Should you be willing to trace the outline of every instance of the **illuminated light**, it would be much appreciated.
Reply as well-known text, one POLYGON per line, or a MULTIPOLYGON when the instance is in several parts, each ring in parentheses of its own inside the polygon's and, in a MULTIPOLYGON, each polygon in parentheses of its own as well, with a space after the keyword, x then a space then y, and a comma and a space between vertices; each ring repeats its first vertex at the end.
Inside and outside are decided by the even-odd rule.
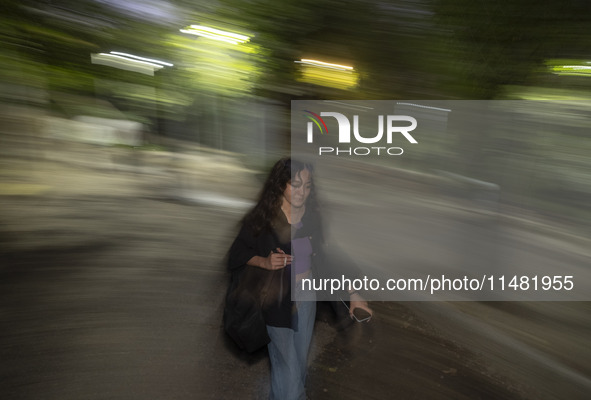
POLYGON ((554 74, 560 75, 583 76, 591 76, 591 66, 585 65, 580 65, 583 64, 590 64, 591 62, 587 62, 580 60, 562 60, 563 62, 566 61, 581 63, 581 64, 566 64, 558 63, 555 61, 547 64, 555 64, 553 65, 549 65, 549 67, 554 74))
POLYGON ((191 34, 207 38, 219 41, 225 42, 236 45, 242 43, 233 39, 209 34, 193 31, 194 30, 181 29, 180 32, 184 33, 191 34))
POLYGON ((299 61, 294 61, 297 63, 305 64, 323 68, 352 71, 354 70, 354 68, 350 66, 341 65, 337 64, 329 63, 317 60, 307 59, 303 59, 299 61))
POLYGON ((308 59, 303 59, 295 62, 301 64, 301 76, 300 81, 316 85, 336 88, 341 89, 348 89, 357 86, 359 79, 359 74, 355 71, 353 67, 316 60, 308 59))
POLYGON ((165 67, 163 65, 152 62, 131 58, 116 54, 104 53, 91 53, 91 62, 94 64, 98 64, 116 68, 140 73, 152 76, 154 76, 154 72, 165 67))
POLYGON ((128 58, 131 58, 135 60, 143 61, 151 63, 159 64, 159 65, 172 67, 173 65, 174 64, 158 60, 141 57, 134 55, 126 53, 111 51, 110 54, 116 55, 128 58))
POLYGON ((222 36, 226 36, 234 39, 241 42, 245 42, 249 40, 249 37, 244 35, 239 34, 220 30, 203 26, 197 25, 192 25, 189 27, 193 30, 199 31, 203 31, 212 34, 222 36))
POLYGON ((591 67, 589 66, 583 66, 574 65, 570 66, 562 66, 563 69, 575 69, 573 70, 587 69, 591 70, 591 67))
POLYGON ((99 53, 100 56, 107 57, 111 57, 120 59, 126 61, 130 63, 134 63, 152 66, 153 67, 157 69, 161 69, 165 66, 158 64, 146 61, 137 60, 114 54, 106 53, 99 53))
POLYGON ((180 32, 200 36, 214 40, 221 41, 237 45, 243 43, 247 42, 251 39, 248 36, 226 31, 199 25, 190 25, 189 27, 184 29, 180 29, 180 32))

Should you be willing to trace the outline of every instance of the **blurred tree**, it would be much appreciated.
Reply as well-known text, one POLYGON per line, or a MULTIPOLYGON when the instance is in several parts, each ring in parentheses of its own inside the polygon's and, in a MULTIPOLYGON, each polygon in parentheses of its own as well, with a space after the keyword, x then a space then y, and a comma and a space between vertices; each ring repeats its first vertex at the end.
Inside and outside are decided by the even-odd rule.
POLYGON ((584 0, 567 0, 559 2, 551 0, 512 0, 500 1, 434 0, 433 5, 438 25, 447 32, 448 41, 445 49, 448 53, 455 72, 455 91, 464 98, 483 99, 491 99, 500 95, 504 85, 518 85, 527 84, 533 73, 543 65, 543 61, 548 58, 587 56, 591 50, 591 36, 587 28, 591 25, 591 3, 584 0))
POLYGON ((157 114, 161 117, 174 118, 183 113, 182 109, 192 102, 193 80, 186 80, 167 69, 157 72, 154 77, 91 63, 91 53, 107 52, 117 50, 150 58, 175 59, 178 52, 165 39, 172 29, 178 32, 178 26, 171 27, 141 18, 134 12, 124 13, 105 2, 89 0, 68 0, 54 1, 32 0, 20 1, 8 0, 2 3, 2 9, 0 33, 1 58, 4 67, 0 72, 0 81, 4 85, 20 85, 42 89, 48 94, 54 108, 68 116, 82 113, 108 117, 121 117, 121 113, 102 107, 91 99, 97 97, 109 100, 125 113, 125 117, 146 123, 157 114))
POLYGON ((312 1, 308 0, 288 0, 280 2, 268 0, 221 0, 222 7, 218 12, 239 21, 257 35, 252 39, 262 50, 259 64, 263 72, 257 86, 259 92, 266 96, 281 96, 283 90, 286 99, 292 98, 298 90, 291 90, 295 86, 306 93, 305 97, 378 99, 383 98, 404 98, 413 92, 424 78, 421 73, 429 64, 424 62, 432 44, 421 42, 428 35, 428 17, 425 1, 417 0, 398 1, 393 3, 347 0, 343 1, 329 0, 312 1), (360 76, 359 86, 337 90, 319 86, 308 86, 296 83, 300 72, 298 64, 293 62, 303 58, 312 58, 339 64, 352 65, 360 76))
MULTIPOLYGON (((259 93, 269 95, 282 88, 292 89, 298 75, 298 59, 309 54, 325 57, 327 61, 349 61, 361 75, 359 87, 345 91, 311 89, 321 96, 368 98, 495 98, 506 84, 524 84, 545 58, 572 58, 588 54, 591 46, 590 36, 586 30, 591 21, 590 3, 584 0, 567 0, 563 2, 523 0, 502 1, 434 0, 398 0, 389 2, 346 0, 286 0, 279 2, 268 0, 228 0, 210 1, 176 0, 172 2, 130 2, 75 0, 7 0, 2 3, 1 58, 6 67, 0 73, 2 81, 80 93, 91 93, 96 90, 96 78, 118 80, 132 84, 115 95, 123 102, 158 102, 160 111, 171 118, 187 105, 194 92, 228 96, 243 96, 258 88, 259 93), (168 60, 175 63, 175 68, 161 70, 152 78, 89 63, 89 52, 117 50, 168 60), (178 29, 193 22, 248 33, 253 37, 248 45, 235 47, 181 34, 178 29), (131 87, 157 86, 158 91, 135 93, 131 87), (177 11, 178 16, 170 17, 171 9, 177 11), (144 13, 148 6, 152 7, 151 13, 144 13)), ((111 84, 109 91, 118 89, 111 84)))

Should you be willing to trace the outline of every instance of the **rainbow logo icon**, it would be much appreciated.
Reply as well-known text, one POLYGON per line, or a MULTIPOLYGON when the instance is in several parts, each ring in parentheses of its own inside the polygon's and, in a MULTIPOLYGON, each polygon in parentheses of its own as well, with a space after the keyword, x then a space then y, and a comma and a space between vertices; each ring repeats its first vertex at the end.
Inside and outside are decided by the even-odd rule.
MULTIPOLYGON (((303 110, 307 113, 311 115, 304 115, 313 122, 319 129, 321 134, 328 134, 328 131, 325 123, 321 117, 317 114, 313 112, 307 110, 303 110)), ((308 122, 308 135, 309 137, 312 133, 312 129, 313 127, 311 122, 308 122)))

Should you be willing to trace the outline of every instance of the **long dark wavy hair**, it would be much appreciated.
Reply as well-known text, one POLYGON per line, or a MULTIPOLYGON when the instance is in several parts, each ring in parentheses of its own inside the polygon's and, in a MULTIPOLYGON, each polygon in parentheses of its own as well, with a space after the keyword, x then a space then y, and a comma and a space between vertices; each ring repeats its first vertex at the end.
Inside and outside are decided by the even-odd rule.
POLYGON ((255 206, 244 218, 244 223, 249 224, 257 235, 263 231, 271 228, 273 221, 278 217, 283 199, 283 194, 288 183, 298 175, 302 171, 306 169, 311 172, 311 189, 306 204, 306 209, 317 209, 318 207, 313 178, 313 168, 312 164, 296 160, 286 157, 277 161, 271 170, 266 180, 259 196, 259 200, 255 206))

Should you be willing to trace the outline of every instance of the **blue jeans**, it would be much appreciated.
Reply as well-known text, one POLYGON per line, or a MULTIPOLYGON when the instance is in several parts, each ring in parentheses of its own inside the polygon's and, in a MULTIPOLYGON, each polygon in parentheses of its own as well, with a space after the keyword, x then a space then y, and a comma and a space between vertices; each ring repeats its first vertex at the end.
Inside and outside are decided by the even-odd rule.
POLYGON ((301 400, 306 398, 305 385, 307 370, 308 355, 314 324, 316 312, 316 301, 311 301, 296 302, 297 310, 297 325, 293 329, 267 326, 267 330, 271 341, 268 345, 268 349, 271 365, 271 381, 270 400, 301 400))

